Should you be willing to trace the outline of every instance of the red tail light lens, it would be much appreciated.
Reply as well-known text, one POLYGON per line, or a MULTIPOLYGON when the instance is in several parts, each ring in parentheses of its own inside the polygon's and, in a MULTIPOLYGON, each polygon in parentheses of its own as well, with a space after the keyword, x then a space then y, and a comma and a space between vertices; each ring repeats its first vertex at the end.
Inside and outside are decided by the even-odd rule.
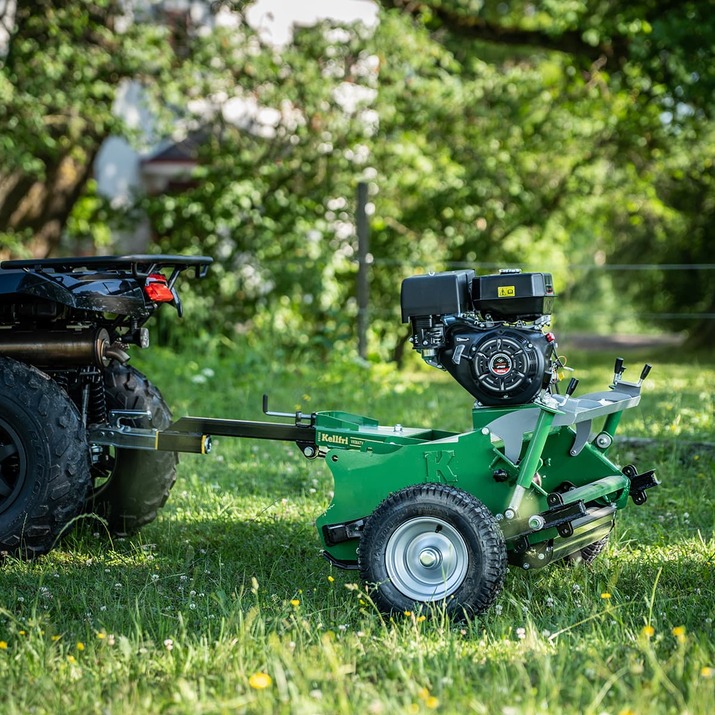
POLYGON ((167 279, 161 274, 150 274, 147 278, 144 288, 145 293, 150 300, 157 303, 170 302, 174 300, 174 296, 167 283, 167 279))

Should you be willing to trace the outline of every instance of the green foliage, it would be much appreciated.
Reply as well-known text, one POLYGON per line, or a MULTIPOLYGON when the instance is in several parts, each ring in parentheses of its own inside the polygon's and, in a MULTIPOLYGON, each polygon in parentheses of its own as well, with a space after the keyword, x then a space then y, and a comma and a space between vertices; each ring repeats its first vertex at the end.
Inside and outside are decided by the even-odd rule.
MULTIPOLYGON (((648 319, 674 330, 688 328, 693 343, 712 344, 715 298, 706 228, 713 218, 712 167, 712 137, 713 85, 712 62, 707 61, 715 34, 707 3, 634 2, 630 3, 577 0, 567 3, 429 2, 414 12, 418 27, 425 26, 454 57, 448 80, 470 88, 467 69, 485 65, 497 83, 472 85, 470 95, 485 103, 481 142, 474 136, 469 143, 476 161, 455 155, 468 184, 481 188, 477 202, 468 195, 457 205, 469 209, 475 205, 494 232, 486 235, 487 250, 480 246, 477 258, 496 253, 498 259, 533 265, 535 258, 554 267, 562 296, 578 301, 587 298, 593 310, 607 310, 593 295, 625 295, 648 319), (594 285, 579 285, 566 266, 605 263, 669 264, 676 271, 616 272, 607 289, 596 293, 594 285), (490 170, 502 155, 505 163, 499 173, 490 170), (492 152, 481 158, 477 148, 486 143, 492 152), (484 211, 495 205, 499 210, 490 218, 484 211)), ((445 123, 448 140, 441 146, 451 152, 468 133, 458 121, 475 113, 461 108, 445 123)), ((412 7, 399 2, 383 2, 409 12, 412 7)), ((456 249, 456 261, 475 256, 456 249)), ((445 237, 452 224, 442 229, 445 237)))
MULTIPOLYGON (((465 624, 452 623, 436 608, 383 620, 351 572, 334 571, 320 555, 312 521, 328 505, 332 486, 325 464, 305 461, 293 445, 221 439, 210 456, 185 456, 179 465, 179 481, 158 520, 135 538, 108 542, 101 523, 87 517, 51 554, 32 564, 6 560, 0 573, 0 673, 4 681, 3 713, 186 713, 377 713, 480 712, 539 713, 710 713, 715 692, 713 488, 714 451, 693 443, 711 439, 713 424, 712 384, 715 372, 711 356, 662 354, 647 356, 655 365, 644 391, 642 407, 625 413, 621 433, 628 436, 660 437, 652 448, 618 445, 620 461, 656 467, 662 483, 641 509, 632 505, 622 513, 607 552, 590 567, 552 567, 533 574, 510 570, 502 597, 487 615, 465 624)), ((412 360, 415 371, 359 364, 339 358, 283 366, 267 359, 272 345, 182 355, 158 349, 132 358, 161 387, 177 415, 188 413, 260 419, 260 394, 269 391, 276 410, 349 408, 389 422, 457 429, 469 425, 471 398, 449 378, 412 360)), ((610 377, 610 355, 570 354, 584 391, 601 388, 610 377)), ((640 356, 625 355, 629 364, 637 364, 640 356)))
MULTIPOLYGON (((108 226, 118 220, 87 183, 89 166, 103 138, 110 132, 133 136, 111 113, 118 86, 127 78, 139 79, 165 133, 190 134, 199 145, 199 167, 182 192, 144 198, 138 207, 148 215, 163 252, 209 253, 217 260, 209 280, 186 299, 195 319, 229 339, 256 325, 284 348, 308 344, 328 351, 352 338, 356 321, 354 198, 357 181, 368 181, 371 206, 371 344, 376 357, 400 356, 406 336, 397 332, 400 279, 414 272, 468 265, 487 271, 507 265, 554 272, 560 296, 583 302, 585 292, 593 310, 620 320, 612 307, 625 296, 646 317, 666 315, 666 327, 682 328, 684 312, 693 337, 711 340, 715 295, 711 269, 608 274, 608 279, 584 285, 582 267, 638 262, 653 264, 709 264, 706 228, 712 215, 712 63, 705 61, 715 33, 706 2, 571 0, 567 2, 381 2, 385 8, 374 31, 356 24, 338 28, 332 21, 297 30, 285 48, 268 46, 245 23, 177 34, 157 24, 151 14, 134 13, 133 22, 123 22, 122 4, 112 2, 42 3, 21 2, 0 76, 0 246, 16 252, 84 248, 83 239, 105 245, 108 226)), ((239 18, 245 3, 221 3, 239 18)))
POLYGON ((18 0, 0 7, 0 19, 10 36, 0 58, 0 241, 13 250, 19 238, 28 243, 24 251, 39 255, 58 251, 64 229, 91 234, 100 246, 106 241, 106 228, 79 226, 84 222, 100 223, 95 216, 89 217, 87 202, 92 200, 90 181, 93 162, 104 140, 112 134, 130 137, 135 133, 118 118, 113 108, 118 90, 130 79, 156 88, 169 83, 174 57, 166 29, 156 24, 126 22, 125 3, 114 0, 85 0, 69 3, 52 0, 18 0), (68 218, 74 206, 77 214, 70 222, 68 218))
POLYGON ((367 129, 359 117, 374 92, 372 75, 359 67, 364 29, 358 26, 338 31, 326 23, 297 33, 293 44, 280 54, 259 46, 259 40, 248 28, 225 30, 195 40, 183 68, 192 79, 199 73, 207 87, 231 86, 235 96, 257 111, 268 112, 268 124, 254 123, 239 129, 219 118, 220 133, 205 132, 194 186, 178 195, 149 198, 144 204, 165 249, 207 253, 218 259, 203 290, 211 296, 214 321, 220 320, 218 327, 232 334, 232 325, 254 317, 258 307, 267 309, 285 341, 293 341, 296 332, 306 332, 305 314, 310 312, 311 334, 340 333, 338 321, 345 318, 344 302, 350 291, 337 289, 340 282, 352 282, 353 239, 344 197, 353 193, 362 168, 356 156, 367 129), (365 96, 347 107, 336 90, 349 81, 355 92, 362 90, 365 96), (298 325, 294 332, 282 323, 298 325))
MULTIPOLYGON (((623 317, 608 298, 624 290, 647 313, 675 313, 694 303, 675 296, 667 274, 654 273, 650 282, 608 277, 596 291, 569 267, 640 261, 646 253, 648 262, 690 263, 692 251, 672 235, 692 235, 693 223, 708 221, 693 205, 675 205, 673 187, 662 178, 668 166, 700 166, 680 179, 684 196, 705 179, 710 160, 691 162, 708 140, 701 134, 708 109, 703 79, 689 85, 693 104, 648 63, 670 42, 681 75, 694 61, 691 49, 675 52, 683 38, 674 30, 670 36, 649 10, 575 1, 569 4, 544 4, 537 13, 521 6, 455 4, 452 15, 439 3, 414 19, 405 11, 384 12, 373 34, 358 25, 338 30, 328 22, 297 32, 293 43, 279 53, 262 45, 249 29, 194 39, 186 68, 191 78, 202 77, 195 95, 208 96, 218 88, 231 88, 218 105, 235 96, 273 111, 270 125, 237 128, 218 115, 215 130, 205 140, 194 187, 180 195, 152 198, 145 205, 162 238, 162 249, 209 253, 218 259, 212 280, 203 285, 203 300, 214 324, 232 339, 237 326, 261 324, 282 345, 308 344, 330 347, 349 338, 356 317, 355 282, 354 190, 357 180, 368 180, 371 204, 371 345, 378 356, 400 356, 405 335, 397 330, 400 279, 414 272, 468 265, 490 270, 506 264, 554 272, 560 295, 577 303, 587 291, 592 311, 623 317), (481 21, 519 34, 522 44, 470 36, 481 21), (339 98, 348 83, 361 98, 349 112, 339 98), (595 50, 619 54, 614 60, 600 60, 595 50), (653 242, 653 232, 671 240, 653 242)), ((678 281, 687 285, 688 272, 679 274, 678 281)), ((707 289, 698 304, 709 302, 707 289)))

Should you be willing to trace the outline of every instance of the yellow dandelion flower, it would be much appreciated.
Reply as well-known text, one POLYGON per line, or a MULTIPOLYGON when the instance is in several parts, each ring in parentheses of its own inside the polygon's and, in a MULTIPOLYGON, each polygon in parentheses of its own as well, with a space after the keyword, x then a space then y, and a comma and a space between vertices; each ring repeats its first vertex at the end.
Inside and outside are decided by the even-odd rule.
POLYGON ((424 687, 419 690, 417 694, 420 699, 425 700, 430 697, 430 693, 428 687, 424 687))
POLYGON ((25 630, 21 630, 17 633, 22 636, 26 635, 26 631, 25 630))
POLYGON ((636 715, 636 713, 630 707, 626 707, 626 708, 621 709, 618 714, 619 715, 636 715))
POLYGON ((290 601, 290 602, 293 607, 298 607, 300 604, 300 600, 298 599, 294 599, 290 601))
POLYGON ((437 697, 433 696, 429 696, 425 701, 425 706, 429 709, 436 709, 439 705, 439 701, 437 697))
POLYGON ((422 615, 421 615, 416 619, 418 623, 419 622, 422 622, 426 620, 426 616, 422 615))
POLYGON ((672 634, 679 642, 683 643, 686 639, 686 630, 684 626, 677 626, 672 629, 672 634))
POLYGON ((713 678, 715 675, 715 668, 709 667, 706 666, 701 669, 700 673, 701 677, 706 678, 713 678))
POLYGON ((330 574, 327 578, 328 582, 332 583, 336 580, 330 574))
POLYGON ((410 617, 414 614, 411 611, 407 610, 405 612, 404 610, 404 615, 409 618, 410 617))
POLYGON ((85 650, 85 646, 83 642, 77 642, 76 645, 77 650, 79 651, 83 651, 85 650))
POLYGON ((6 650, 8 647, 8 645, 6 641, 0 641, 0 649, 2 650, 6 650))
POLYGON ((272 685, 272 680, 271 676, 266 673, 262 672, 257 672, 251 675, 248 681, 250 687, 256 690, 260 690, 268 688, 272 685))
POLYGON ((72 655, 68 655, 67 657, 67 661, 72 664, 76 663, 76 659, 72 655))
POLYGON ((96 635, 98 639, 104 639, 106 638, 106 634, 103 632, 97 632, 97 634, 96 635))
POLYGON ((655 630, 653 626, 651 625, 647 625, 645 626, 644 626, 641 632, 645 637, 650 638, 655 634, 655 630))
POLYGON ((601 593, 600 597, 605 600, 609 600, 612 598, 611 594, 607 592, 602 592, 604 593, 601 593))
POLYGON ((56 642, 60 640, 61 639, 61 635, 56 635, 58 634, 54 635, 53 635, 51 639, 54 642, 56 642))

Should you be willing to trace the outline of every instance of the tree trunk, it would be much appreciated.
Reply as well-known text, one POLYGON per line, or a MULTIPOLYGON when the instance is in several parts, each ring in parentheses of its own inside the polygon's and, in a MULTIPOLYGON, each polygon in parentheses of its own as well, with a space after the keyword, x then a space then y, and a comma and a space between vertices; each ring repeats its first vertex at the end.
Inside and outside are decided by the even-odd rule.
MULTIPOLYGON (((78 46, 86 45, 89 52, 97 41, 96 36, 73 17, 59 15, 65 5, 57 0, 17 0, 12 26, 6 12, 2 16, 3 23, 10 32, 6 56, 0 59, 0 70, 13 88, 8 106, 0 107, 0 118, 6 126, 0 128, 17 153, 8 157, 0 167, 0 230, 23 237, 28 235, 30 252, 37 257, 46 257, 56 251, 71 211, 91 175, 94 160, 107 133, 102 122, 93 122, 93 112, 111 113, 111 96, 69 106, 55 104, 53 87, 38 80, 38 58, 45 52, 51 59, 59 53, 63 43, 78 46), (45 132, 50 141, 37 141, 37 130, 30 128, 26 118, 53 117, 40 132, 45 132), (27 156, 40 161, 41 172, 36 166, 26 170, 27 156), (51 28, 58 17, 66 23, 51 28), (10 119, 16 125, 11 130, 10 119)), ((117 7, 111 3, 104 8, 95 7, 92 22, 110 28, 117 7)), ((81 92, 73 96, 74 75, 69 73, 58 80, 68 97, 82 97, 81 92)))

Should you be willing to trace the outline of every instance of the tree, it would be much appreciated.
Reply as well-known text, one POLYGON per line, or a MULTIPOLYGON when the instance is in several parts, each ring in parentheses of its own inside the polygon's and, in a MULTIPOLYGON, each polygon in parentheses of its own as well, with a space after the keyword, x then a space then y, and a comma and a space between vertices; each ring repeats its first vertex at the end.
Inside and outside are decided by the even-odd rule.
MULTIPOLYGON (((708 146, 714 80, 712 65, 702 61, 713 41, 713 26, 701 4, 646 0, 625 5, 611 0, 564 0, 540 3, 383 1, 387 8, 374 32, 327 22, 296 32, 292 43, 280 50, 265 44, 246 24, 176 37, 139 19, 119 30, 117 2, 67 3, 42 0, 43 14, 30 12, 38 3, 20 2, 0 80, 0 142, 9 158, 0 169, 0 216, 14 237, 32 234, 51 251, 101 140, 109 131, 125 131, 110 114, 116 86, 131 75, 158 91, 177 125, 199 136, 199 168, 183 193, 142 199, 163 250, 210 253, 218 259, 202 295, 188 297, 227 336, 250 320, 277 345, 325 345, 351 336, 355 314, 355 244, 352 205, 356 181, 368 180, 372 204, 372 344, 399 359, 406 333, 398 334, 400 279, 417 270, 474 265, 486 270, 509 264, 557 273, 560 292, 578 294, 579 276, 568 274, 568 265, 645 259, 648 263, 704 261, 706 241, 689 246, 689 236, 703 235, 712 210, 711 153, 708 146)), ((657 271, 622 285, 654 313, 689 308, 712 313, 715 286, 701 289, 696 303, 657 271)))
POLYGON ((141 23, 130 23, 120 29, 119 25, 124 16, 123 3, 118 0, 85 0, 69 3, 58 0, 17 0, 14 9, 11 3, 4 3, 0 20, 9 33, 6 53, 0 63, 0 246, 30 249, 33 254, 46 255, 56 249, 69 216, 91 175, 93 161, 104 139, 112 133, 127 133, 112 111, 117 89, 126 79, 149 80, 164 75, 171 66, 173 54, 167 33, 157 26, 141 23))
MULTIPOLYGON (((711 59, 715 36, 711 3, 648 0, 626 4, 608 0, 571 0, 567 2, 460 2, 383 0, 382 4, 406 14, 464 63, 487 57, 503 68, 512 65, 545 69, 555 64, 565 90, 558 102, 569 117, 563 127, 563 140, 545 137, 547 152, 559 162, 569 156, 575 171, 561 183, 551 202, 546 191, 535 191, 541 205, 535 220, 546 233, 555 220, 572 237, 583 234, 582 244, 590 247, 592 255, 606 255, 610 263, 683 264, 683 271, 652 270, 614 273, 616 289, 632 297, 656 322, 659 318, 670 328, 688 323, 692 342, 707 345, 715 338, 715 283, 712 279, 712 261, 706 231, 713 218, 712 115, 715 108, 715 66, 711 59), (593 133, 579 136, 580 150, 568 141, 579 135, 570 130, 590 116, 593 133)), ((524 107, 533 107, 533 94, 517 86, 524 107)), ((511 156, 515 164, 523 164, 524 149, 511 156)), ((572 260, 578 253, 577 245, 567 250, 572 260)))

